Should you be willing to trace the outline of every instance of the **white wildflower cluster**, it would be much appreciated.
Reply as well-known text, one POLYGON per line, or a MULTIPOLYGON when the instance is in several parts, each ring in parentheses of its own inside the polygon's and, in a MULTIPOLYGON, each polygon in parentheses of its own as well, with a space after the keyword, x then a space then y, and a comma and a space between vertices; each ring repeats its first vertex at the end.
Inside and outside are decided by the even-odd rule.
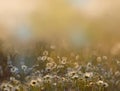
MULTIPOLYGON (((10 77, 8 77, 4 80, 1 81, 0 87, 0 91, 114 91, 108 88, 113 88, 119 86, 120 84, 120 71, 119 67, 115 69, 113 66, 110 70, 108 64, 109 63, 108 56, 99 56, 91 57, 90 59, 84 60, 85 58, 82 59, 82 57, 80 53, 76 53, 72 52, 66 53, 66 55, 62 55, 64 54, 64 49, 63 52, 61 54, 55 51, 56 49, 57 51, 57 46, 56 46, 53 45, 48 48, 41 51, 40 50, 40 54, 37 55, 37 54, 34 56, 36 60, 34 64, 31 66, 27 66, 29 65, 23 62, 22 62, 19 67, 14 64, 12 64, 12 62, 8 62, 9 66, 10 73, 10 77)), ((114 62, 115 66, 118 66, 119 62, 118 60, 114 62)), ((3 74, 2 67, 0 67, 0 74, 3 74)), ((10 57, 9 56, 9 61, 10 61, 10 57)))

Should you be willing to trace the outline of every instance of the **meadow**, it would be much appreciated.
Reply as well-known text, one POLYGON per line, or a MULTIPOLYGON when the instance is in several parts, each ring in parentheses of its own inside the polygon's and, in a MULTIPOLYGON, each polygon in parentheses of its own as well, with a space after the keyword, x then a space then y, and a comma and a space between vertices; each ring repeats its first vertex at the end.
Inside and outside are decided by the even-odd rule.
POLYGON ((26 50, 26 55, 23 56, 19 53, 13 48, 7 50, 7 54, 2 51, 2 46, 0 49, 0 60, 5 60, 0 62, 0 91, 119 91, 120 89, 120 66, 119 55, 110 55, 110 53, 106 54, 102 51, 102 55, 100 51, 101 50, 95 49, 99 47, 94 48, 90 47, 86 50, 86 48, 80 48, 76 49, 74 48, 70 48, 70 46, 67 50, 65 47, 61 47, 61 45, 57 45, 43 42, 39 42, 35 44, 35 46, 32 51, 26 50), (17 61, 19 61, 19 62, 17 66, 17 61), (20 57, 21 59, 18 58, 20 57))

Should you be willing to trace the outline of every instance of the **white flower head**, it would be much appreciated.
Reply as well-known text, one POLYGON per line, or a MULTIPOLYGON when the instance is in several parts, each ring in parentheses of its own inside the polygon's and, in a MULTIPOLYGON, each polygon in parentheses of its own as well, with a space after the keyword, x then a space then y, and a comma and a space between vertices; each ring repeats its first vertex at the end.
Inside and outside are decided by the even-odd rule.
POLYGON ((79 77, 76 73, 72 78, 72 79, 77 80, 79 77))
POLYGON ((85 78, 87 79, 93 77, 93 73, 91 72, 86 72, 84 75, 85 78))
POLYGON ((79 55, 76 55, 75 59, 77 60, 81 57, 79 55))
POLYGON ((47 56, 42 56, 41 59, 43 61, 45 61, 47 58, 47 56))
POLYGON ((0 86, 1 90, 2 89, 6 88, 8 84, 6 83, 2 83, 0 86))
POLYGON ((61 79, 64 83, 67 79, 65 77, 62 77, 61 79))
POLYGON ((109 58, 106 56, 101 57, 105 60, 107 60, 109 58))
POLYGON ((10 91, 10 89, 11 88, 7 87, 2 90, 4 91, 10 91))
POLYGON ((57 69, 61 69, 64 68, 64 65, 59 65, 58 64, 57 69))
POLYGON ((75 68, 79 68, 79 65, 76 61, 74 64, 75 68))
POLYGON ((39 77, 38 76, 37 80, 40 84, 42 81, 43 80, 39 77))
POLYGON ((118 64, 120 64, 120 61, 118 60, 115 62, 118 64))
POLYGON ((57 47, 55 45, 51 45, 50 47, 51 49, 55 49, 57 47))
POLYGON ((36 80, 31 80, 30 82, 30 86, 34 86, 32 87, 37 86, 38 86, 38 81, 36 80))
POLYGON ((116 77, 119 77, 120 75, 120 71, 116 71, 115 74, 116 77))
POLYGON ((10 81, 12 81, 16 80, 15 77, 10 77, 10 81))
POLYGON ((62 57, 61 64, 63 64, 63 65, 67 63, 67 57, 62 57))
POLYGON ((12 91, 20 91, 20 87, 18 86, 16 86, 12 88, 12 91))
POLYGON ((16 73, 18 70, 18 68, 14 66, 9 70, 13 73, 16 73))
POLYGON ((43 53, 44 56, 48 56, 48 51, 45 50, 43 53))
POLYGON ((52 79, 52 76, 50 75, 46 75, 45 74, 44 79, 52 79))
POLYGON ((58 83, 53 83, 54 86, 58 85, 56 84, 58 83))
POLYGON ((53 62, 54 61, 53 58, 49 57, 47 57, 48 62, 53 62))
POLYGON ((102 86, 103 86, 103 83, 105 83, 101 80, 100 79, 97 83, 97 85, 102 86))
POLYGON ((68 76, 70 77, 74 77, 72 76, 76 75, 76 71, 70 71, 69 73, 68 71, 68 76))
POLYGON ((90 63, 89 61, 87 64, 87 67, 91 67, 92 65, 91 61, 90 63))
POLYGON ((13 88, 13 85, 12 84, 8 84, 7 87, 11 88, 9 89, 13 88))
POLYGON ((41 56, 37 57, 37 60, 40 61, 41 60, 41 56))
POLYGON ((81 76, 84 74, 80 71, 76 72, 81 76))
POLYGON ((46 75, 44 77, 43 76, 44 82, 50 83, 52 80, 52 76, 50 75, 46 75))
POLYGON ((97 62, 101 62, 102 60, 102 58, 101 57, 97 57, 97 60, 96 58, 97 62))
POLYGON ((26 65, 22 65, 21 67, 23 71, 24 69, 24 71, 27 70, 28 67, 26 65))
POLYGON ((48 72, 52 70, 52 67, 47 67, 44 69, 48 72))
POLYGON ((104 82, 103 85, 103 87, 107 88, 109 86, 108 83, 104 82))
POLYGON ((54 65, 52 64, 54 63, 50 62, 46 64, 46 67, 52 67, 54 65))

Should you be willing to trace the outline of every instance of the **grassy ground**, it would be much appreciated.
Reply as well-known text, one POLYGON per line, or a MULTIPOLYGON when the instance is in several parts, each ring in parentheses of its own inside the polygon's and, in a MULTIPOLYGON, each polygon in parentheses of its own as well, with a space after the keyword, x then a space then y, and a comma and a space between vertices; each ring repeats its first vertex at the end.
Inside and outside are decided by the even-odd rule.
POLYGON ((0 56, 1 60, 5 60, 4 61, 0 61, 1 62, 0 67, 0 77, 1 75, 0 82, 0 87, 1 91, 119 91, 120 87, 120 66, 119 55, 114 55, 102 53, 97 49, 89 48, 88 47, 89 51, 86 51, 86 48, 72 49, 68 49, 55 45, 48 44, 38 43, 32 52, 24 51, 24 56, 21 56, 21 53, 15 53, 14 49, 7 54, 4 54, 1 49, 1 54, 0 56), (18 61, 19 59, 19 62, 16 66, 16 61, 18 61))

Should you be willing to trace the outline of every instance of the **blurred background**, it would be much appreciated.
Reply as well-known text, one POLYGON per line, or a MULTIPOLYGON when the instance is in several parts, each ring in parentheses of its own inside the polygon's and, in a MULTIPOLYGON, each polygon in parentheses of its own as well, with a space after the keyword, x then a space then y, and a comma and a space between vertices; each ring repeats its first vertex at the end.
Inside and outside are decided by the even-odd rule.
POLYGON ((74 47, 91 46, 91 45, 104 46, 104 49, 109 50, 109 47, 112 47, 115 51, 116 45, 119 50, 120 50, 120 45, 119 40, 120 30, 119 22, 120 24, 120 15, 119 10, 120 12, 120 5, 119 7, 120 1, 118 0, 1 0, 0 3, 0 38, 8 45, 12 43, 15 45, 27 45, 34 42, 38 40, 53 41, 57 41, 59 45, 60 44, 63 44, 67 42, 71 43, 74 47))

